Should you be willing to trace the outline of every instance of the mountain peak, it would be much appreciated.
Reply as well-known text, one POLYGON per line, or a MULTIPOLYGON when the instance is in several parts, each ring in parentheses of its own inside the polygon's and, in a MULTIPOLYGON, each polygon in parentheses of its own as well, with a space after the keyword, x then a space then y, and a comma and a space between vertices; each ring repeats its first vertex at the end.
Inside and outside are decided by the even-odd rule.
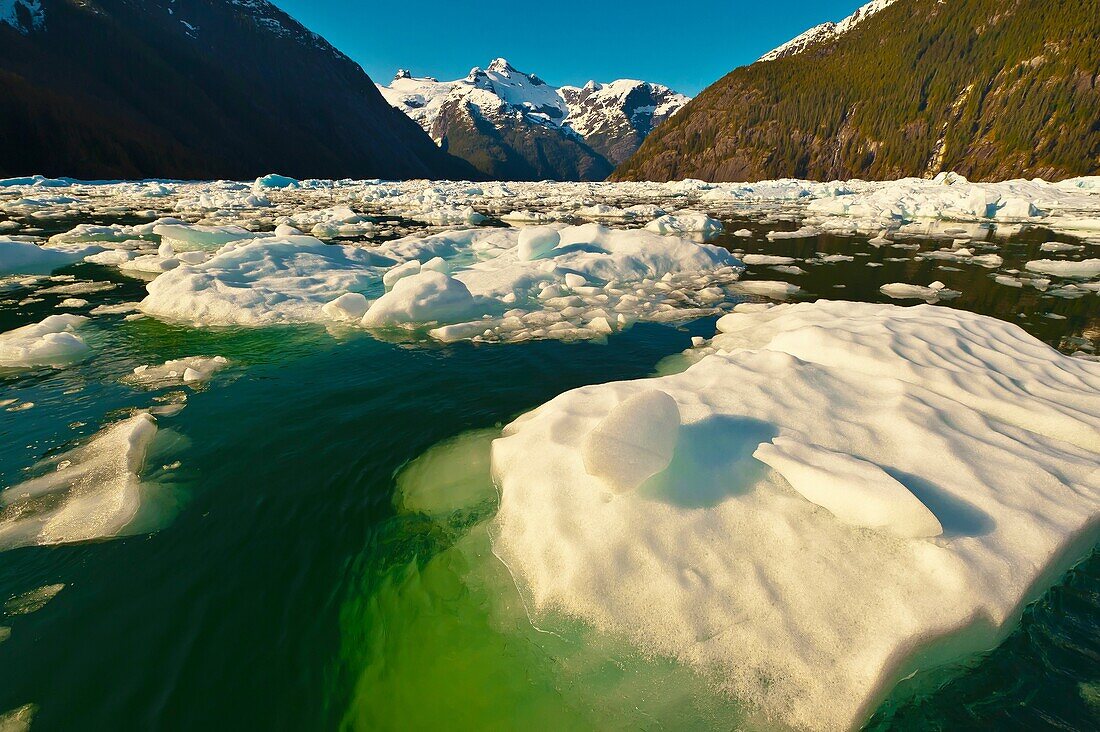
POLYGON ((490 63, 487 69, 488 71, 505 74, 515 72, 517 71, 504 57, 497 57, 490 63))
POLYGON ((872 0, 857 9, 850 15, 838 22, 826 22, 811 28, 792 39, 760 57, 759 61, 770 61, 800 53, 808 48, 830 40, 845 33, 863 21, 897 2, 897 0, 872 0))
POLYGON ((411 72, 407 69, 401 68, 403 69, 398 69, 393 79, 395 81, 402 79, 406 79, 411 78, 411 72))
POLYGON ((602 179, 612 168, 633 153, 649 131, 686 105, 688 98, 662 86, 639 81, 621 79, 605 84, 592 80, 582 88, 571 86, 555 87, 532 73, 518 70, 505 59, 498 56, 484 69, 476 66, 465 78, 442 82, 426 77, 399 77, 389 86, 378 87, 390 104, 409 115, 444 149, 481 165, 482 172, 492 178, 559 179, 602 179))

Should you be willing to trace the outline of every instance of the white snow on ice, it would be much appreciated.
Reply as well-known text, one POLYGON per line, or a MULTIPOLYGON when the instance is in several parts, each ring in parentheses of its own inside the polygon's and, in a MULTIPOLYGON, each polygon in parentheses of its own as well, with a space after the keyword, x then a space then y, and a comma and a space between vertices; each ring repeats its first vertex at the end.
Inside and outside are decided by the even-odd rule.
POLYGON ((577 618, 695 668, 774 723, 813 729, 857 727, 898 680, 913 671, 993 647, 1007 633, 1027 602, 1051 584, 1093 542, 1100 510, 1100 364, 1061 355, 1009 323, 942 307, 823 302, 746 308, 720 319, 718 336, 693 352, 694 365, 678 375, 577 388, 518 418, 493 445, 492 468, 502 499, 493 528, 494 550, 511 570, 537 621, 545 627, 561 615, 577 618))

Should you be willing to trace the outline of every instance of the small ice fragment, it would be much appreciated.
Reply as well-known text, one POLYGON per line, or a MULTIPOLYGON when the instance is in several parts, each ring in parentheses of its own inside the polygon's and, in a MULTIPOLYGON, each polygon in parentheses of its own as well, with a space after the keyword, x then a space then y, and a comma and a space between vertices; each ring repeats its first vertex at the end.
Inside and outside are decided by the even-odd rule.
POLYGON ((585 286, 587 282, 586 278, 581 275, 573 273, 567 273, 564 278, 566 285, 571 289, 585 286))
POLYGON ((322 306, 322 312, 332 320, 355 322, 361 320, 369 307, 369 302, 365 296, 357 292, 348 292, 322 306))

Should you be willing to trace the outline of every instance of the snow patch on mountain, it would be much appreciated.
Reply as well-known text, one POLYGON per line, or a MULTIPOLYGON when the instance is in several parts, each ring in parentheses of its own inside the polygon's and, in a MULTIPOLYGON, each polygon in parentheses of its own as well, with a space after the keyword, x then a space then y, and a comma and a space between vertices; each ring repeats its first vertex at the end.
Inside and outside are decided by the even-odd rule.
POLYGON ((838 22, 827 22, 813 27, 778 47, 760 57, 757 61, 768 61, 798 54, 813 46, 823 43, 846 33, 863 21, 893 4, 898 0, 873 0, 859 8, 849 16, 838 22))
POLYGON ((432 77, 413 77, 408 70, 400 69, 389 86, 377 85, 380 91, 390 104, 405 113, 424 128, 439 145, 447 133, 437 123, 443 110, 451 105, 472 104, 481 115, 498 126, 507 124, 507 118, 519 114, 528 121, 587 139, 597 134, 616 136, 645 136, 656 126, 684 106, 690 98, 661 85, 638 80, 622 79, 607 83, 591 81, 581 87, 571 86, 553 87, 535 75, 518 71, 504 58, 496 58, 484 69, 475 66, 465 78, 451 81, 440 81, 432 77))
POLYGON ((22 34, 26 34, 34 30, 39 30, 44 27, 46 16, 40 0, 0 0, 0 22, 10 26, 22 34))

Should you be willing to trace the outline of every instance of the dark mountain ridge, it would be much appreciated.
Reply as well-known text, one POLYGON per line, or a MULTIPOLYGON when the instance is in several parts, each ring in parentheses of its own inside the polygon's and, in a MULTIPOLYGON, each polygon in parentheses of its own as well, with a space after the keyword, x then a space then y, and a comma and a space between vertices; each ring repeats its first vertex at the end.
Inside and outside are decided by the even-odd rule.
POLYGON ((297 177, 468 178, 479 176, 470 165, 445 153, 413 122, 386 103, 371 80, 358 65, 265 0, 16 0, 13 15, 0 25, 0 135, 0 176, 38 173, 89 178, 249 178, 274 170, 297 177))

